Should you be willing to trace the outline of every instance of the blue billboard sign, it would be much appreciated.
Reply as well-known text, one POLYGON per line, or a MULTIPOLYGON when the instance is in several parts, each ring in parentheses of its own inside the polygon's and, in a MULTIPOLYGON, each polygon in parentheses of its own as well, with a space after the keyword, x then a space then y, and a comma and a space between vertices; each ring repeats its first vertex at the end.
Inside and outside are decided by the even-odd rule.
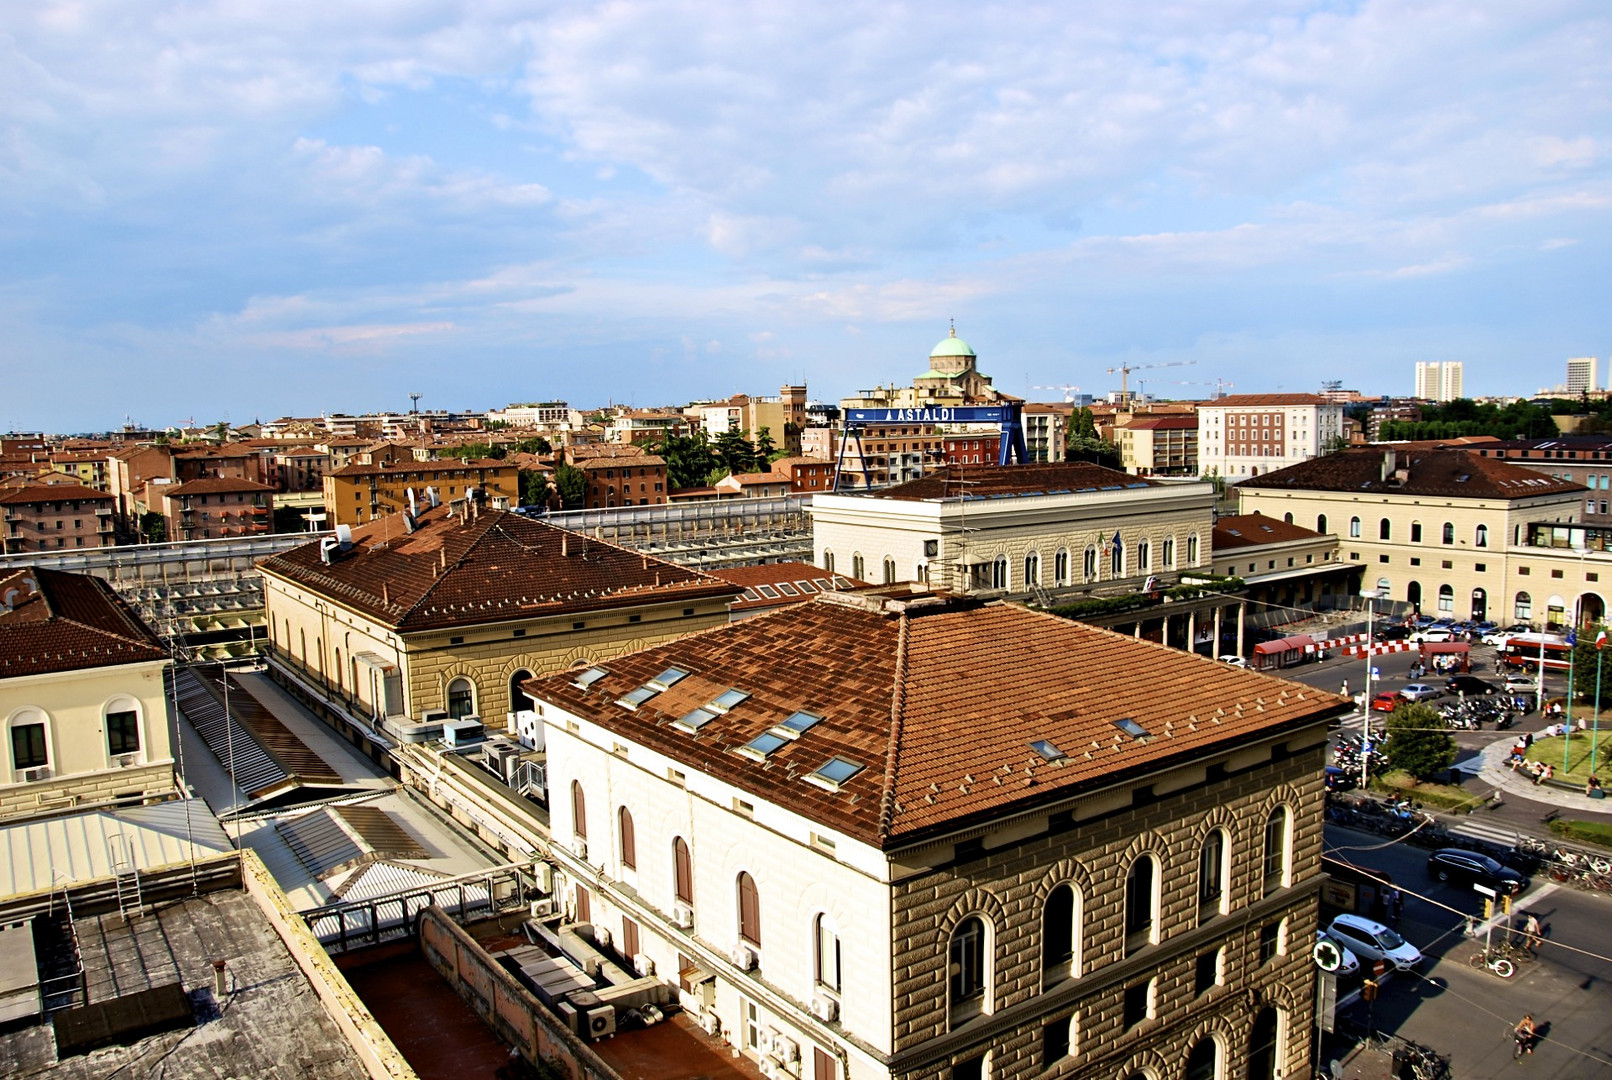
POLYGON ((979 423, 1004 424, 1018 421, 1018 406, 933 406, 910 408, 879 408, 847 409, 844 416, 845 422, 851 425, 891 424, 899 423, 950 424, 979 423))

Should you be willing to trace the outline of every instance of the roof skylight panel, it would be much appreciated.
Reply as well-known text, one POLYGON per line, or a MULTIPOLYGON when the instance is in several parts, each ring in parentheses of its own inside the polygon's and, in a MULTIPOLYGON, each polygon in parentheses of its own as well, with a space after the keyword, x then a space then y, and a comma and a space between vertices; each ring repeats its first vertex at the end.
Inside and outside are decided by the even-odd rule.
POLYGON ((751 696, 749 692, 736 689, 729 689, 717 697, 706 707, 721 713, 725 713, 746 700, 751 696))
POLYGON ((773 752, 785 745, 788 740, 770 731, 757 736, 749 742, 738 748, 737 753, 758 761, 763 761, 773 752))
POLYGON ((673 666, 666 669, 649 681, 646 685, 654 688, 658 692, 663 692, 688 676, 688 671, 673 666))
POLYGON ((1067 757, 1065 753, 1048 740, 1034 740, 1029 744, 1032 749, 1045 760, 1050 762, 1062 760, 1067 757))
POLYGON ((811 594, 817 591, 816 587, 810 582, 805 580, 799 580, 794 583, 797 588, 804 594, 811 594))
POLYGON ((786 582, 778 582, 776 588, 783 596, 794 596, 799 595, 796 589, 790 584, 786 582))
POLYGON ((784 739, 795 740, 823 719, 820 715, 804 711, 797 711, 772 728, 772 732, 784 739))
POLYGON ((778 598, 778 591, 771 585, 762 584, 757 586, 758 591, 765 597, 769 599, 774 599, 778 598))
POLYGON ((662 692, 651 684, 645 684, 636 688, 619 698, 615 703, 631 710, 636 710, 639 706, 648 701, 662 692))
POLYGON ((686 713, 673 722, 673 726, 689 733, 697 733, 700 728, 740 704, 751 696, 749 692, 735 689, 728 689, 711 701, 686 713))
POLYGON ((719 714, 705 707, 701 707, 692 710, 673 722, 673 726, 690 733, 695 733, 707 723, 717 718, 719 714))
POLYGON ((608 674, 607 670, 597 667, 591 667, 580 674, 572 681, 572 685, 585 691, 591 688, 593 684, 608 674))
POLYGON ((808 782, 832 790, 837 791, 848 781, 863 770, 864 765, 837 756, 830 759, 817 769, 803 778, 808 782))
POLYGON ((1113 721, 1114 726, 1134 738, 1141 738, 1147 736, 1149 732, 1132 718, 1121 718, 1113 721))

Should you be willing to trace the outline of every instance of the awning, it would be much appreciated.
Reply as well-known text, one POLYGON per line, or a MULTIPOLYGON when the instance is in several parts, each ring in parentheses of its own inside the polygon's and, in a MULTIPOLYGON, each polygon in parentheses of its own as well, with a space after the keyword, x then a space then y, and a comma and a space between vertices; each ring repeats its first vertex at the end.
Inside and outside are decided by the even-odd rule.
POLYGON ((1275 655, 1290 651, 1299 651, 1309 648, 1313 648, 1316 644, 1315 638, 1311 635, 1296 635, 1257 644, 1254 649, 1255 655, 1275 655))
POLYGON ((1469 653, 1471 648, 1470 644, 1465 642, 1421 642, 1420 651, 1424 654, 1462 654, 1469 653))

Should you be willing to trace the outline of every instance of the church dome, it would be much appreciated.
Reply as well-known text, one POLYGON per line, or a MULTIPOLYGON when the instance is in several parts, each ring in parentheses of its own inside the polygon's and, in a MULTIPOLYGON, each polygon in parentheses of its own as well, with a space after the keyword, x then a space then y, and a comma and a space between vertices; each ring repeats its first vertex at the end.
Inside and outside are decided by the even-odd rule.
POLYGON ((945 357, 976 357, 974 350, 963 340, 957 337, 954 328, 947 338, 942 339, 931 351, 930 358, 945 357))

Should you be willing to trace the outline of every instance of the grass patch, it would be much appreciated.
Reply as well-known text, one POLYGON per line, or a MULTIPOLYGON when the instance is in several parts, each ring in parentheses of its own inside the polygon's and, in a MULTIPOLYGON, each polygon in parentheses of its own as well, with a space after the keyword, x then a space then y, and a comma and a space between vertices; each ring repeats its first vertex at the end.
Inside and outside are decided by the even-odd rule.
POLYGON ((1612 849, 1612 824, 1586 821, 1556 819, 1550 822, 1550 828, 1553 834, 1566 838, 1596 845, 1605 848, 1612 849))
POLYGON ((1373 778, 1370 783, 1371 790, 1401 795, 1425 805, 1460 813, 1468 812, 1482 805, 1487 801, 1485 797, 1476 796, 1458 786, 1417 780, 1409 774, 1402 771, 1392 771, 1373 778))
MULTIPOLYGON (((1528 759, 1550 764, 1554 772, 1553 779, 1565 782, 1582 789, 1591 774, 1590 765, 1592 736, 1590 732, 1573 732, 1565 738, 1569 744, 1565 749, 1569 756, 1570 768, 1563 770, 1564 755, 1564 737, 1536 737, 1526 755, 1528 759)), ((1596 773, 1612 773, 1612 762, 1607 755, 1612 754, 1612 729, 1600 732, 1599 745, 1595 751, 1596 773)))

